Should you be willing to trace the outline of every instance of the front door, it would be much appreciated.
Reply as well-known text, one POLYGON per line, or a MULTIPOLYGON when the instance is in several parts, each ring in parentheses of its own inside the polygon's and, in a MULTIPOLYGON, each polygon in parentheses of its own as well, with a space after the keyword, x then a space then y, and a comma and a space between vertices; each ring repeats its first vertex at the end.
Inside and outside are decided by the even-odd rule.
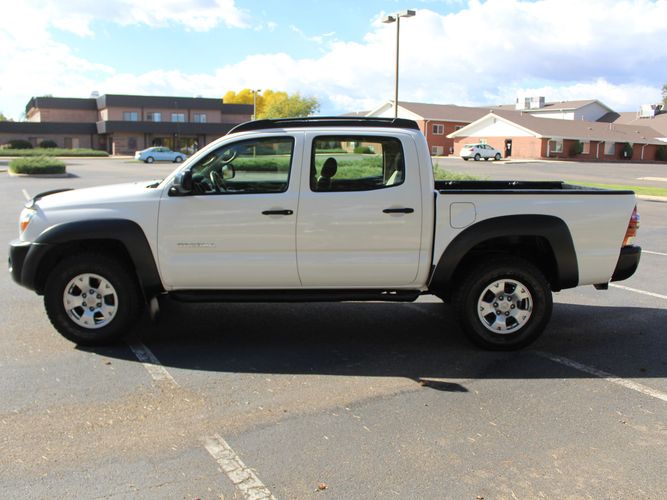
POLYGON ((349 287, 407 287, 414 283, 418 272, 422 225, 421 188, 416 146, 409 135, 402 139, 372 135, 357 135, 319 134, 312 132, 306 134, 306 152, 310 154, 310 177, 302 179, 297 226, 297 249, 299 274, 303 285, 310 288, 349 287))
POLYGON ((512 155, 512 139, 506 139, 505 142, 505 157, 511 157, 512 155))
POLYGON ((256 139, 226 143, 202 158, 191 168, 195 191, 194 195, 170 196, 165 192, 161 201, 158 228, 158 254, 163 280, 168 289, 218 289, 287 288, 300 286, 296 262, 295 234, 302 142, 300 135, 274 135, 256 139))

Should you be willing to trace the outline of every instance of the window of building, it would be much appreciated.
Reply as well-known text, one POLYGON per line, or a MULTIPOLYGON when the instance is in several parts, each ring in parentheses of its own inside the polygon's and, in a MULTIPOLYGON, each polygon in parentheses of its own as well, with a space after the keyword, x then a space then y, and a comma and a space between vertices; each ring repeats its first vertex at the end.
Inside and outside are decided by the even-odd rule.
POLYGON ((549 151, 552 153, 562 153, 563 151, 563 142, 562 138, 557 140, 550 140, 549 143, 549 151))
POLYGON ((161 112, 149 112, 146 117, 147 121, 157 122, 161 122, 162 120, 161 112))
POLYGON ((438 156, 442 155, 444 151, 444 147, 442 146, 432 146, 431 151, 432 156, 438 156))
POLYGON ((444 133, 444 125, 442 124, 433 124, 432 127, 432 133, 435 135, 443 135, 444 133))
POLYGON ((311 189, 316 192, 347 191, 358 191, 373 190, 398 186, 404 182, 405 174, 404 156, 401 142, 395 138, 360 136, 324 136, 315 138, 313 142, 311 164, 311 189), (343 154, 335 154, 330 152, 332 144, 338 144, 340 149, 347 152, 343 154))
POLYGON ((194 121, 196 123, 206 123, 207 121, 207 117, 206 113, 194 113, 194 117, 193 115, 194 121))
POLYGON ((193 180, 197 194, 242 194, 277 193, 286 191, 288 187, 294 141, 292 137, 281 137, 242 141, 222 146, 205 156, 192 168, 193 180))
POLYGON ((456 125, 455 127, 455 131, 462 129, 464 127, 461 125, 456 125))
POLYGON ((126 121, 138 121, 138 112, 133 111, 131 112, 125 111, 127 112, 123 112, 123 120, 126 121))
POLYGON ((137 148, 137 138, 135 137, 129 137, 128 140, 128 149, 131 150, 136 150, 137 148))
POLYGON ((605 142, 604 145, 604 154, 607 155, 614 155, 615 153, 615 142, 605 142))
POLYGON ((174 122, 185 122, 185 113, 171 113, 171 121, 174 122))

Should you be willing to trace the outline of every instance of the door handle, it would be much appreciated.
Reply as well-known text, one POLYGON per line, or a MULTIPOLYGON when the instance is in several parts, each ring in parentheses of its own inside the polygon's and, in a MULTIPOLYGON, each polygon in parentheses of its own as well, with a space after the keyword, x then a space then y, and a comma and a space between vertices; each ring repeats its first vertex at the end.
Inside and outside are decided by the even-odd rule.
POLYGON ((383 210, 383 213, 393 214, 394 213, 404 213, 406 214, 415 212, 413 208, 388 208, 383 210))
POLYGON ((262 212, 263 215, 292 215, 294 211, 290 210, 267 210, 262 212))

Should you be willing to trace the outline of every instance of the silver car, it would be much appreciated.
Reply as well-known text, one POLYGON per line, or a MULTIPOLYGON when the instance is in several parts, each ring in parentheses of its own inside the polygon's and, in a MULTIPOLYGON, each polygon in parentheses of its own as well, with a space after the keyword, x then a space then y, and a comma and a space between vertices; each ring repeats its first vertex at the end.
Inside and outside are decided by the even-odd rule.
POLYGON ((471 158, 478 162, 483 157, 485 161, 491 159, 500 160, 502 156, 500 151, 487 144, 477 143, 479 144, 466 144, 461 148, 460 157, 464 160, 468 160, 471 158))
POLYGON ((186 155, 182 153, 173 151, 166 147, 157 146, 159 147, 152 147, 136 152, 134 156, 135 160, 140 160, 146 163, 152 163, 155 161, 169 161, 179 163, 186 159, 186 155))

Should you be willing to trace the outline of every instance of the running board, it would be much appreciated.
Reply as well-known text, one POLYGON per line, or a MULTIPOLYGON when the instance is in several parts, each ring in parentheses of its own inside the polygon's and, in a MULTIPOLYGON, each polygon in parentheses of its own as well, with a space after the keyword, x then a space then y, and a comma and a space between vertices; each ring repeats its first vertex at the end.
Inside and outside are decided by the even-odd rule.
POLYGON ((289 303, 300 302, 331 302, 354 301, 378 301, 411 302, 417 299, 421 292, 413 290, 246 290, 179 290, 168 295, 175 300, 185 302, 285 302, 289 303))

